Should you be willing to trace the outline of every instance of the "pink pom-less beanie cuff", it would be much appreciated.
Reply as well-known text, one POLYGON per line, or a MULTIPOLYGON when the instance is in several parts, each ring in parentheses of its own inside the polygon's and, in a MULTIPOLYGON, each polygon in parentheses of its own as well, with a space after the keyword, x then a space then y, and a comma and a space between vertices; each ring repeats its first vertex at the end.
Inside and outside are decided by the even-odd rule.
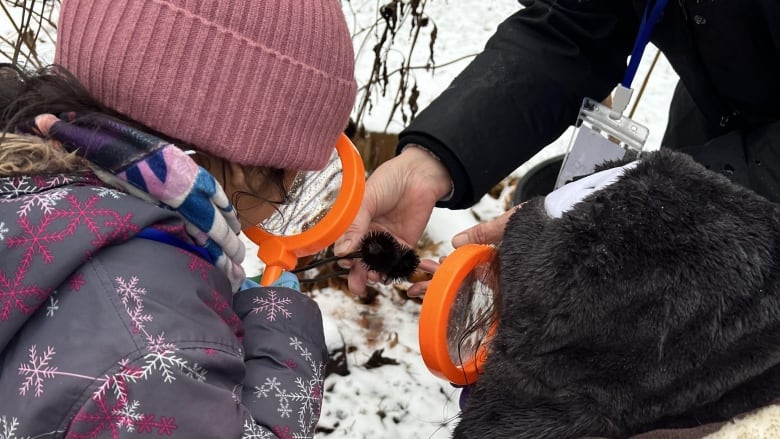
POLYGON ((55 62, 72 72, 97 100, 132 119, 214 155, 241 164, 300 170, 320 169, 325 164, 339 135, 345 129, 356 94, 353 47, 339 0, 64 0, 61 6, 55 62))

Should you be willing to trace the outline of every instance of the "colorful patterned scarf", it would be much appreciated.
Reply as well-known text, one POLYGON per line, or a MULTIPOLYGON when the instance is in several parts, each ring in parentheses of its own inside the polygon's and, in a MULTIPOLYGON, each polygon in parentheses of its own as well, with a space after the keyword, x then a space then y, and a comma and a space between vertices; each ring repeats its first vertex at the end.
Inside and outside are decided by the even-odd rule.
POLYGON ((50 114, 43 114, 36 117, 34 123, 19 127, 20 131, 54 140, 67 151, 76 153, 93 164, 95 173, 102 181, 152 203, 165 206, 179 213, 185 222, 187 231, 196 244, 205 248, 217 267, 229 277, 234 292, 238 290, 246 275, 241 264, 245 255, 245 248, 239 237, 240 225, 234 209, 220 185, 211 174, 197 164, 183 151, 175 145, 100 113, 63 113, 60 117, 50 114))

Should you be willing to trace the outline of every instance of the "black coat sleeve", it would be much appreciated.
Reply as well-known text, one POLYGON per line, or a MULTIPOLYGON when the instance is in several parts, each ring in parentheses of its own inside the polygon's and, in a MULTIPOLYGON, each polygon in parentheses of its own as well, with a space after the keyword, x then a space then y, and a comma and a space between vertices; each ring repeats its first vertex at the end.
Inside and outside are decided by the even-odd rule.
POLYGON ((484 49, 438 98, 432 102, 400 136, 398 151, 410 143, 419 144, 436 154, 448 168, 453 179, 455 192, 448 201, 440 203, 441 207, 464 208, 473 204, 496 183, 562 133, 575 119, 583 97, 605 98, 622 77, 638 25, 632 2, 625 0, 537 0, 524 2, 527 6, 501 24, 484 49))

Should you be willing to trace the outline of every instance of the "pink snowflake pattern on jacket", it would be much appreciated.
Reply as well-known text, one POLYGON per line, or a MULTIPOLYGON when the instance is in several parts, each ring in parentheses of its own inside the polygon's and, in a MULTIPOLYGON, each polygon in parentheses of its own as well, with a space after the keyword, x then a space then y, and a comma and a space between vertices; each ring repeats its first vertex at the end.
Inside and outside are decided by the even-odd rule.
POLYGON ((268 290, 268 297, 255 297, 252 302, 257 306, 252 309, 252 313, 266 313, 266 318, 270 321, 276 321, 277 315, 280 315, 288 319, 292 318, 292 314, 285 306, 290 304, 291 300, 288 298, 277 298, 277 290, 268 290))

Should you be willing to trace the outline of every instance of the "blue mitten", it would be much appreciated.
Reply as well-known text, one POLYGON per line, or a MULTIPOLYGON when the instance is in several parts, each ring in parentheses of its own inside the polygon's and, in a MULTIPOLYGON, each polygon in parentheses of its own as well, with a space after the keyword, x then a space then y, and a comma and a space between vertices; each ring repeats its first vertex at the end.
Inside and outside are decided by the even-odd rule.
MULTIPOLYGON (((284 271, 279 278, 270 287, 281 287, 293 289, 300 292, 301 290, 299 281, 296 275, 290 272, 284 271)), ((257 282, 262 276, 258 276, 253 278, 246 278, 241 285, 240 291, 252 288, 261 287, 261 285, 257 282)))
POLYGON ((290 272, 284 271, 279 278, 271 286, 283 287, 293 289, 300 292, 301 290, 299 281, 296 275, 290 272))

